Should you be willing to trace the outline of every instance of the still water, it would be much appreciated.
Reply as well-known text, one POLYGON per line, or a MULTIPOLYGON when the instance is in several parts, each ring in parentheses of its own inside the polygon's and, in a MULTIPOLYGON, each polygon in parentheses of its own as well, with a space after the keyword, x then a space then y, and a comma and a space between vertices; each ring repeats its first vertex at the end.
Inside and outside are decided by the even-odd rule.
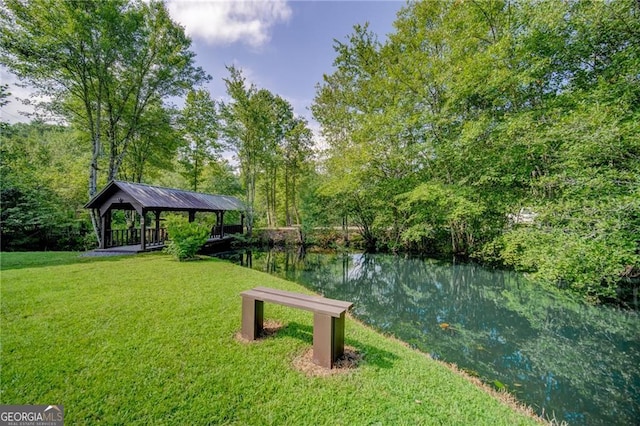
POLYGON ((352 315, 377 329, 393 335, 435 358, 452 363, 498 388, 507 390, 545 416, 576 425, 640 425, 640 317, 637 312, 605 307, 588 306, 561 295, 545 291, 525 279, 521 274, 484 268, 474 264, 453 264, 435 260, 375 254, 325 254, 278 251, 260 252, 228 252, 220 257, 297 282, 327 297, 353 301, 352 315))

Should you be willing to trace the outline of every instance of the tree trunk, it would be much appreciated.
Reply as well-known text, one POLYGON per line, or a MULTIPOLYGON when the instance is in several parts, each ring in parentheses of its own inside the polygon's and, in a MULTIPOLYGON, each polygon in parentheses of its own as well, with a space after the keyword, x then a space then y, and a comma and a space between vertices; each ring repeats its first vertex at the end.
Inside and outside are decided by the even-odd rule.
POLYGON ((285 223, 287 227, 288 227, 292 226, 291 215, 289 207, 289 198, 290 194, 289 185, 289 171, 287 166, 285 164, 285 175, 284 179, 285 183, 285 223))
MULTIPOLYGON (((92 147, 92 156, 89 173, 89 201, 98 193, 97 187, 99 166, 98 161, 101 150, 101 86, 99 83, 98 95, 98 99, 95 112, 95 121, 88 95, 85 96, 85 107, 91 131, 92 147)), ((101 247, 103 243, 102 238, 102 224, 99 209, 91 209, 91 220, 95 235, 98 242, 98 246, 101 247)), ((85 93, 88 93, 88 81, 83 81, 85 93)))
POLYGON ((272 173, 271 191, 272 213, 272 227, 278 227, 277 214, 276 186, 277 182, 277 170, 274 166, 272 173))
POLYGON ((302 223, 300 217, 298 208, 297 203, 297 193, 296 178, 295 173, 292 177, 292 196, 291 196, 293 211, 295 218, 295 222, 298 226, 302 223))

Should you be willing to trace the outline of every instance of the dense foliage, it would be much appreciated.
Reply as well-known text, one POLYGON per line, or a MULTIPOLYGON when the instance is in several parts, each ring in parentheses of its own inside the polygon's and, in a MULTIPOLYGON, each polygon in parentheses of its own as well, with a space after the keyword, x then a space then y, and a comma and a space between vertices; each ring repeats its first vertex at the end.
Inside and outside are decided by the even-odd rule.
POLYGON ((2 131, 2 143, 0 147, 0 225, 2 250, 46 250, 79 249, 92 246, 94 242, 90 229, 87 212, 82 209, 86 195, 86 184, 83 178, 83 172, 88 159, 78 135, 64 127, 35 122, 31 124, 17 124, 5 126, 2 131))
POLYGON ((168 233, 171 237, 166 246, 165 251, 174 256, 175 259, 181 261, 195 259, 197 253, 206 242, 209 236, 209 227, 197 222, 189 222, 186 217, 177 214, 173 214, 166 217, 166 224, 168 233))
POLYGON ((182 166, 182 176, 189 182, 190 190, 197 191, 203 180, 204 171, 208 163, 214 159, 214 155, 218 147, 217 139, 218 135, 216 112, 216 106, 208 91, 202 90, 192 91, 187 94, 184 107, 178 119, 178 124, 185 142, 179 149, 179 162, 182 166))
POLYGON ((591 298, 612 297, 620 284, 630 282, 640 267, 640 48, 640 4, 632 0, 569 2, 551 0, 536 2, 489 1, 485 2, 429 1, 412 3, 399 12, 394 31, 383 44, 366 26, 357 26, 346 42, 336 42, 335 71, 319 86, 313 110, 329 146, 326 179, 320 194, 333 198, 362 230, 372 247, 457 253, 534 272, 538 278, 568 286, 591 298))

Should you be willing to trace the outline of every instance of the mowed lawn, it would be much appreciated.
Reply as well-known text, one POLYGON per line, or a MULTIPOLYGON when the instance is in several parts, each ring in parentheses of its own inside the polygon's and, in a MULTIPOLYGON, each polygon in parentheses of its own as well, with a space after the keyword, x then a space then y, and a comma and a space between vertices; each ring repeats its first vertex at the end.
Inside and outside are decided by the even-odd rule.
POLYGON ((293 360, 310 349, 312 340, 312 313, 265 303, 265 319, 275 319, 284 326, 274 335, 252 344, 240 341, 241 291, 260 285, 309 293, 296 284, 215 259, 180 263, 163 254, 78 259, 77 254, 23 253, 1 253, 1 404, 64 404, 66 424, 170 424, 311 425, 536 424, 535 420, 518 412, 438 362, 376 332, 348 317, 346 324, 346 343, 364 357, 358 366, 346 373, 313 378, 295 368, 293 360))

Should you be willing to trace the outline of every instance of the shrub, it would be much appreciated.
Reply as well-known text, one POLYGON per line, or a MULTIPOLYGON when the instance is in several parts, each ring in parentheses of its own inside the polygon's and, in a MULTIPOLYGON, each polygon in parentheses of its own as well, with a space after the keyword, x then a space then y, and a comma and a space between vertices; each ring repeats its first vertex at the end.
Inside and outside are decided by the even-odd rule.
POLYGON ((500 240, 502 244, 501 255, 505 264, 521 271, 532 272, 532 277, 543 282, 552 283, 567 288, 591 301, 615 298, 622 280, 622 274, 625 268, 630 268, 637 263, 638 256, 634 254, 635 247, 629 237, 614 232, 600 233, 594 231, 589 237, 568 229, 562 230, 528 227, 518 227, 505 234, 500 240))
POLYGON ((195 259, 198 251, 206 242, 209 236, 209 230, 207 226, 193 222, 190 222, 183 216, 175 214, 167 216, 166 221, 169 238, 165 251, 173 256, 180 261, 195 259))

